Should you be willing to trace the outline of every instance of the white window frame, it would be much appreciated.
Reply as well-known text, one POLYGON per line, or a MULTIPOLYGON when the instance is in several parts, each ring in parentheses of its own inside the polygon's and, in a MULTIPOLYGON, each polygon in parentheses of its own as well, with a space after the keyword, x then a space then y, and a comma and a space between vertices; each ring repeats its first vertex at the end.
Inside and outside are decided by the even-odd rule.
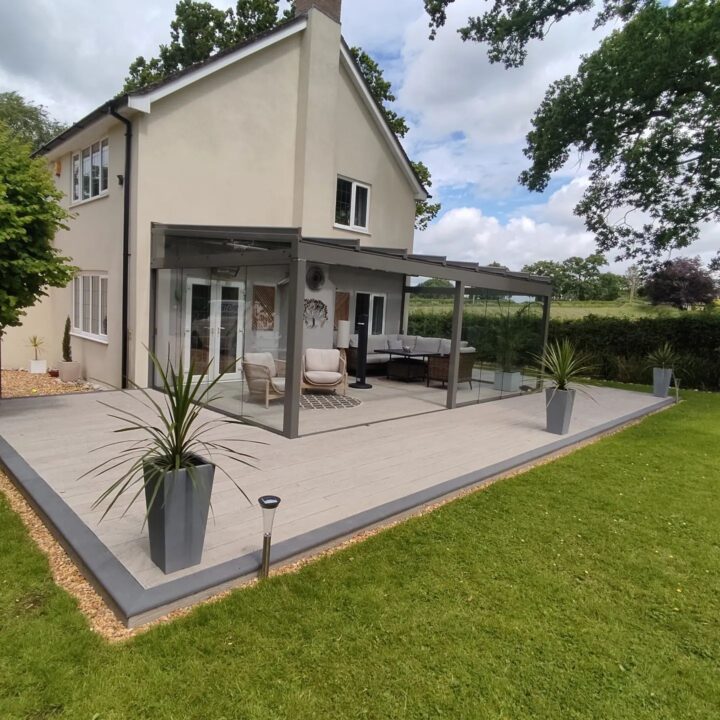
POLYGON ((97 199, 108 195, 109 179, 109 140, 107 136, 87 146, 79 149, 72 153, 71 157, 70 188, 69 198, 71 198, 70 207, 93 201, 97 199), (94 195, 92 193, 92 167, 93 149, 96 145, 98 148, 99 162, 98 193, 94 195), (90 161, 89 190, 89 197, 83 199, 83 155, 86 151, 89 153, 90 161), (106 149, 108 164, 108 175, 104 188, 102 175, 103 163, 103 149, 106 149), (79 168, 79 175, 78 194, 75 193, 75 183, 74 173, 76 160, 79 168))
POLYGON ((350 230, 370 234, 370 220, 371 198, 372 190, 369 184, 357 181, 342 175, 338 175, 336 179, 336 195, 335 213, 337 213, 337 180, 343 180, 352 183, 350 215, 351 224, 345 225, 334 221, 334 227, 346 230, 350 230), (367 190, 367 201, 366 222, 365 226, 354 225, 356 205, 356 198, 358 186, 367 190))
POLYGON ((71 324, 72 328, 71 335, 106 344, 108 343, 108 334, 102 330, 103 291, 105 296, 106 321, 109 312, 108 291, 108 275, 104 272, 82 272, 77 274, 73 280, 72 293, 71 324), (83 300, 85 283, 89 286, 90 298, 90 312, 86 329, 83 314, 83 300), (92 290, 93 279, 97 280, 97 297, 93 303, 92 290), (97 321, 98 332, 92 332, 93 320, 97 321))
POLYGON ((356 316, 357 300, 357 296, 361 294, 369 296, 368 329, 368 336, 385 334, 387 311, 387 293, 374 293, 366 291, 355 291, 354 305, 351 311, 351 316, 356 316), (372 326, 374 304, 376 298, 383 298, 383 305, 382 326, 380 332, 374 334, 372 326))

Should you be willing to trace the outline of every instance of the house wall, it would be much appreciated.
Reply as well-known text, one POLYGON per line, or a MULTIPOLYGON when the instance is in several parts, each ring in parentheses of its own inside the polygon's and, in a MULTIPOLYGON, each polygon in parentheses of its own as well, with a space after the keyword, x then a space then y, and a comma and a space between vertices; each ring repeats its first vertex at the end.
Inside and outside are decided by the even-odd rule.
MULTIPOLYGON (((108 273, 108 339, 106 343, 75 336, 71 338, 73 359, 81 362, 87 379, 118 386, 121 378, 122 236, 123 189, 118 185, 117 174, 124 174, 124 128, 111 121, 102 121, 98 126, 77 136, 74 142, 73 150, 60 155, 61 173, 55 177, 56 185, 65 195, 60 203, 73 214, 68 223, 69 230, 60 231, 55 237, 55 245, 79 270, 108 273), (72 153, 105 137, 109 139, 109 178, 107 195, 71 205, 72 153)), ((49 288, 47 298, 29 310, 21 327, 9 329, 2 343, 2 367, 26 367, 30 356, 27 338, 31 335, 38 335, 44 339, 43 356, 51 367, 55 367, 62 358, 61 345, 66 318, 72 314, 72 284, 63 289, 49 288)), ((51 167, 55 170, 54 158, 51 167)))

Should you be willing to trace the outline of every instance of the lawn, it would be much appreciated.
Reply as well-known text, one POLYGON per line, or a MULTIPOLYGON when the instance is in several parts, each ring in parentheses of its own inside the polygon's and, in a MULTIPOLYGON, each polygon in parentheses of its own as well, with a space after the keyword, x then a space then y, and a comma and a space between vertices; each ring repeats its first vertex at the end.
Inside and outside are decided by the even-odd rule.
POLYGON ((278 577, 116 646, 91 634, 71 598, 52 584, 45 559, 29 541, 20 522, 0 500, 0 718, 91 720, 277 718, 495 718, 714 719, 720 716, 720 514, 720 396, 688 392, 686 402, 607 439, 398 526, 292 574, 278 577))

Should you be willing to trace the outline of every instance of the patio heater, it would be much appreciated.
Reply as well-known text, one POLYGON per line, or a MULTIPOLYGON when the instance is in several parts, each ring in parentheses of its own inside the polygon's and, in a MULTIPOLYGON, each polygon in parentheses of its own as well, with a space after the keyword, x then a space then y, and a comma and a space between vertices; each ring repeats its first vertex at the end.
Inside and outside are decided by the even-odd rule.
POLYGON ((355 325, 356 330, 358 337, 356 376, 356 382, 348 386, 355 389, 371 389, 372 385, 366 383, 367 363, 368 331, 369 317, 368 313, 364 312, 358 316, 355 325))
POLYGON ((262 561, 260 575, 261 578, 267 578, 269 574, 272 529, 276 510, 282 500, 277 496, 271 495, 265 495, 257 499, 262 510, 263 518, 263 540, 262 561))

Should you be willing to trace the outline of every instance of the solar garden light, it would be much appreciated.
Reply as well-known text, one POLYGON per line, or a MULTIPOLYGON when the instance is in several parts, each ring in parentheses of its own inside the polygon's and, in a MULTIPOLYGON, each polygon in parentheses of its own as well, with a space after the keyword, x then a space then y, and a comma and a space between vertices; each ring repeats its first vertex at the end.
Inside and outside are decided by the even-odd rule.
POLYGON ((263 513, 263 539, 262 562, 260 576, 262 578, 267 578, 269 573, 271 542, 272 530, 275 514, 281 500, 278 496, 270 495, 266 495, 259 498, 258 501, 263 513))

